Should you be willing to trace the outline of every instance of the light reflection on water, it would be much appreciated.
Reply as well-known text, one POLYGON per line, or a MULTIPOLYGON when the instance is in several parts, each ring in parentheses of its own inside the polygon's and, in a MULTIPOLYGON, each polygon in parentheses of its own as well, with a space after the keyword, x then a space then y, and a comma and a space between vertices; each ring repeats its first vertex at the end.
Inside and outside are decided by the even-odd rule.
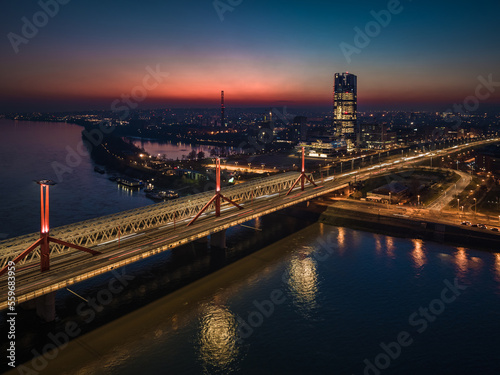
POLYGON ((193 145, 180 142, 174 143, 169 141, 163 142, 151 139, 138 139, 131 137, 132 143, 136 146, 143 149, 151 155, 165 157, 172 160, 186 158, 189 153, 194 150, 196 152, 204 152, 205 156, 209 156, 212 149, 223 150, 226 154, 243 151, 237 147, 226 147, 202 145, 193 145))
POLYGON ((461 280, 465 280, 468 270, 468 261, 467 254, 465 248, 459 247, 455 253, 454 260, 455 260, 456 270, 456 276, 461 280))
POLYGON ((341 227, 339 227, 337 228, 338 232, 337 238, 338 244, 338 250, 340 255, 342 255, 346 249, 345 228, 341 227))
MULTIPOLYGON (((155 303, 157 312, 150 316, 151 308, 147 306, 127 316, 128 326, 121 323, 115 332, 104 326, 92 333, 96 338, 116 335, 114 347, 102 348, 101 358, 90 352, 91 360, 79 359, 80 363, 73 362, 80 349, 78 342, 71 342, 54 362, 54 367, 62 361, 81 370, 69 373, 101 374, 102 363, 109 369, 108 374, 164 373, 181 374, 328 374, 363 374, 365 358, 373 359, 380 350, 380 343, 392 341, 399 330, 408 330, 415 340, 410 347, 405 348, 401 358, 395 359, 384 374, 443 373, 478 373, 479 362, 486 368, 497 365, 498 323, 496 319, 500 310, 500 255, 443 245, 424 240, 389 237, 329 226, 313 225, 241 260, 203 279, 155 303), (466 279, 468 287, 422 335, 407 323, 409 313, 439 297, 445 279, 453 283, 456 276, 466 279), (254 301, 269 300, 274 289, 282 291, 285 302, 275 305, 273 313, 262 318, 262 324, 252 325, 252 333, 242 342, 238 342, 238 322, 240 317, 249 322, 250 313, 257 311, 254 301), (327 257, 314 257, 319 250, 315 243, 327 238, 343 240, 345 254, 334 251, 327 257), (470 354, 471 346, 482 353, 480 361, 470 354), (360 246, 352 246, 351 239, 358 237, 360 246), (140 332, 140 335, 130 335, 129 331, 140 332), (446 363, 439 362, 443 358, 451 358, 446 363)), ((93 338, 88 346, 96 347, 93 338)))
POLYGON ((395 248, 394 243, 394 239, 391 237, 387 236, 386 239, 386 244, 387 254, 390 258, 394 258, 394 252, 395 248))
POLYGON ((381 255, 382 251, 382 247, 381 236, 379 235, 374 235, 375 241, 375 248, 377 255, 381 255))
POLYGON ((318 278, 315 260, 310 255, 313 250, 312 248, 306 248, 297 255, 294 255, 291 260, 288 271, 288 283, 294 304, 299 311, 306 313, 317 307, 316 298, 318 291, 318 278))
POLYGON ((500 284, 500 253, 496 253, 495 256, 495 267, 496 279, 500 284))
POLYGON ((214 302, 201 307, 201 313, 198 342, 199 350, 199 357, 202 362, 203 367, 208 371, 213 367, 222 370, 228 369, 231 364, 238 356, 239 351, 236 340, 236 330, 237 328, 235 316, 226 306, 214 302))
POLYGON ((255 227, 255 228, 260 229, 262 229, 261 219, 262 218, 258 217, 254 219, 255 225, 254 223, 255 227))
POLYGON ((423 241, 420 239, 413 239, 412 241, 413 245, 413 249, 411 253, 411 256, 415 264, 415 266, 418 272, 417 275, 419 275, 422 268, 426 263, 426 257, 423 248, 424 248, 423 241))

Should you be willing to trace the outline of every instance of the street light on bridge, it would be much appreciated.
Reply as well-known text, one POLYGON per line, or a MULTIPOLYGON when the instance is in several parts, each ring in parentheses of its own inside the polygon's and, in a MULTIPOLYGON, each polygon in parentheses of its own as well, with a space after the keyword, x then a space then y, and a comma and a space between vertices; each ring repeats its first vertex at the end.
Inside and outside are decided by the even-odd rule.
POLYGON ((301 181, 301 189, 303 192, 305 184, 305 180, 307 180, 312 184, 315 186, 318 186, 306 175, 305 170, 305 150, 303 146, 302 149, 302 164, 301 173, 294 183, 292 185, 286 195, 289 195, 290 193, 298 182, 301 181))
POLYGON ((215 203, 215 217, 219 217, 221 213, 221 199, 227 202, 240 209, 243 209, 243 207, 221 194, 220 189, 221 191, 220 176, 220 160, 218 157, 216 160, 216 193, 202 209, 198 213, 187 225, 188 226, 192 225, 207 208, 213 203, 215 203))
MULTIPOLYGON (((77 245, 69 243, 59 239, 49 236, 49 232, 50 228, 49 223, 49 187, 57 184, 53 181, 48 179, 35 180, 35 182, 40 185, 40 194, 41 206, 40 215, 41 219, 40 238, 31 245, 22 253, 12 260, 16 264, 39 246, 40 246, 40 258, 41 272, 50 271, 50 242, 52 242, 71 248, 87 252, 93 255, 101 254, 100 252, 77 245)), ((0 275, 4 274, 8 268, 8 264, 0 271, 0 275)))

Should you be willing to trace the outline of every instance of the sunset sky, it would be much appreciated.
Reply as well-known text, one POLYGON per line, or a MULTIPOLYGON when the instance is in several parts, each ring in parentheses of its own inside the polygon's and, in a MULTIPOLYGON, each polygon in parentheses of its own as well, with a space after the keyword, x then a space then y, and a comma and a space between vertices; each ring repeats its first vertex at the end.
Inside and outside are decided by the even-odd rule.
MULTIPOLYGON (((2 1, 0 59, 0 111, 35 110, 40 111, 109 109, 112 102, 141 85, 149 66, 169 74, 156 87, 148 91, 146 100, 140 103, 141 107, 217 106, 221 89, 226 93, 226 106, 331 106, 334 73, 348 71, 358 76, 358 97, 360 109, 445 109, 475 93, 478 77, 493 74, 494 81, 500 82, 500 5, 496 2, 480 0, 473 2, 410 0, 402 1, 386 26, 347 61, 339 45, 343 42, 354 46, 355 28, 363 30, 373 18, 371 11, 379 12, 388 8, 388 1, 307 1, 221 0, 218 4, 235 4, 220 17, 212 0, 167 1, 163 0, 128 1, 60 0, 59 9, 35 34, 13 48, 11 32, 23 38, 23 18, 45 22, 38 1, 2 1)), ((500 86, 489 100, 481 103, 485 109, 500 102, 500 86)), ((56 0, 40 0, 49 4, 56 0)))

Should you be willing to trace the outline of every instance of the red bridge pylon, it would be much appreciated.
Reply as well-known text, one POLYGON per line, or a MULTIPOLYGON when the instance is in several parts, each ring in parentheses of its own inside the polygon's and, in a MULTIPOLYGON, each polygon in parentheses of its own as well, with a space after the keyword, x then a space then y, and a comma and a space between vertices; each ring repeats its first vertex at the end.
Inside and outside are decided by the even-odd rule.
POLYGON ((304 147, 302 147, 302 168, 300 176, 297 179, 293 184, 289 190, 286 195, 288 196, 298 182, 301 181, 301 188, 302 192, 304 190, 305 182, 306 178, 312 185, 317 186, 312 180, 312 179, 308 177, 305 173, 305 154, 304 147))
POLYGON ((242 207, 228 198, 224 196, 220 193, 220 160, 218 157, 216 160, 216 193, 204 207, 200 211, 187 225, 188 226, 195 222, 196 219, 215 201, 215 208, 216 212, 215 216, 218 217, 220 216, 221 199, 235 206, 240 209, 244 209, 242 207))
MULTIPOLYGON (((41 201, 41 221, 40 238, 14 259, 12 260, 15 264, 24 258, 39 246, 40 246, 40 256, 41 272, 50 270, 50 242, 52 242, 65 246, 90 253, 94 255, 101 253, 78 245, 72 244, 56 238, 49 236, 49 186, 55 185, 55 182, 48 180, 40 180, 36 182, 40 185, 41 201)), ((0 275, 3 275, 7 270, 9 266, 7 265, 0 271, 0 275)))

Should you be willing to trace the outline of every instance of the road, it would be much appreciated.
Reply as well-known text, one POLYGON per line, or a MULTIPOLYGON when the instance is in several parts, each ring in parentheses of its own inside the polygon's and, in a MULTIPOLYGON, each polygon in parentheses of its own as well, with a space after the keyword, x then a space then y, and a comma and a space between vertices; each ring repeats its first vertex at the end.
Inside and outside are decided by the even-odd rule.
MULTIPOLYGON (((17 302, 20 303, 74 284, 164 251, 168 250, 246 222, 253 219, 314 198, 346 186, 355 179, 366 179, 378 174, 388 172, 420 162, 434 154, 428 153, 410 157, 396 157, 379 165, 373 165, 335 177, 330 177, 317 181, 318 187, 312 187, 307 183, 305 191, 300 191, 299 185, 288 197, 283 192, 257 197, 241 204, 245 208, 241 211, 230 205, 223 205, 221 217, 215 218, 212 212, 204 213, 191 227, 186 225, 192 218, 142 231, 123 238, 110 241, 93 247, 103 254, 93 256, 80 252, 67 253, 51 259, 51 270, 40 274, 38 262, 20 266, 16 270, 16 292, 17 302)), ((5 309, 7 305, 7 282, 0 285, 0 310, 5 309)), ((441 151, 442 154, 451 153, 470 146, 454 146, 447 151, 441 151)))
POLYGON ((455 198, 454 196, 458 195, 469 185, 472 180, 472 176, 462 171, 454 170, 454 172, 460 175, 460 180, 455 184, 451 186, 441 195, 437 199, 427 206, 427 209, 440 211, 450 203, 455 198))
MULTIPOLYGON (((341 209, 352 210, 374 214, 378 214, 386 216, 408 217, 414 219, 422 219, 428 221, 445 224, 460 226, 462 221, 469 221, 474 224, 480 223, 484 224, 488 227, 487 231, 492 228, 498 228, 500 231, 500 218, 486 215, 470 213, 457 215, 456 211, 452 210, 441 210, 437 216, 435 211, 428 208, 418 208, 395 205, 389 205, 381 203, 350 200, 339 198, 335 198, 334 206, 341 209)), ((470 229, 481 231, 485 231, 485 229, 467 227, 470 229)), ((500 235, 500 232, 490 232, 494 234, 500 235)), ((330 205, 327 201, 324 205, 330 205)))

